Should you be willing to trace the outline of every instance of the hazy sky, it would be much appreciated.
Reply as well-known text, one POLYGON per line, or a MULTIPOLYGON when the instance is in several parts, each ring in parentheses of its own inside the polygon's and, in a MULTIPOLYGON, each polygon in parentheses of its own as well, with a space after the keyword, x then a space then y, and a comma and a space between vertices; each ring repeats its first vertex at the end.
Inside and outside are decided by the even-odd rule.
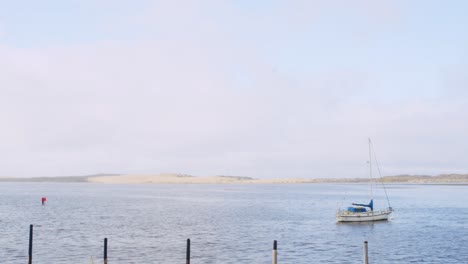
POLYGON ((152 1, 100 0, 1 1, 0 11, 0 176, 51 176, 101 173, 129 173, 148 174, 171 172, 199 175, 238 175, 262 178, 275 177, 367 177, 367 137, 373 139, 383 175, 409 174, 467 173, 468 166, 468 1, 392 0, 323 1, 263 0, 152 1))

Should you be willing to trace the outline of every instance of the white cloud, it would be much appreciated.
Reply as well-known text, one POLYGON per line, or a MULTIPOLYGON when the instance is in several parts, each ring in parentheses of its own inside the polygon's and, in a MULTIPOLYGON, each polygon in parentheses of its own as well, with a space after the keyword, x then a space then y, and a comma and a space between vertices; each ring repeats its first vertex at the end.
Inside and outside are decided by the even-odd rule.
MULTIPOLYGON (((17 176, 64 175, 103 172, 144 173, 177 172, 199 174, 224 174, 260 177, 351 177, 365 175, 366 141, 368 136, 374 138, 382 164, 389 168, 388 173, 435 173, 462 170, 464 161, 461 157, 468 143, 463 137, 467 107, 461 103, 453 105, 447 101, 411 99, 386 105, 375 95, 381 92, 379 84, 389 78, 378 74, 381 69, 370 72, 338 66, 297 76, 291 76, 270 63, 261 51, 275 32, 264 32, 261 43, 256 43, 249 37, 268 25, 217 1, 204 2, 210 9, 191 1, 162 1, 148 8, 144 16, 121 18, 151 37, 122 42, 112 41, 71 46, 36 49, 22 49, 0 46, 0 118, 4 121, 0 128, 0 158, 5 161, 0 174, 17 176), (226 24, 219 24, 218 16, 224 16, 226 24), (236 20, 241 15, 246 21, 236 20)), ((309 5, 308 1, 289 6, 293 8, 309 5)), ((282 10, 288 19, 296 13, 282 10)), ((294 22, 300 26, 306 15, 294 22)), ((386 9, 376 6, 376 13, 386 9)))

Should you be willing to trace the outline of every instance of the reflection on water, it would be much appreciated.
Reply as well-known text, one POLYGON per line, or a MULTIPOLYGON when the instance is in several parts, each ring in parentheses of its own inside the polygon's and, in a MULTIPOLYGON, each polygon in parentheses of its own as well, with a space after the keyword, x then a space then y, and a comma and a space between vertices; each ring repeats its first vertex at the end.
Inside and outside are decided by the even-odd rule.
MULTIPOLYGON (((415 185, 410 188, 389 188, 389 195, 395 210, 392 221, 369 223, 336 223, 335 216, 338 202, 364 201, 368 187, 364 185, 338 185, 316 184, 288 185, 117 185, 79 184, 2 183, 0 187, 0 255, 1 263, 25 263, 27 256, 29 224, 34 224, 34 263, 88 263, 91 255, 97 264, 102 257, 104 236, 109 239, 109 263, 184 263, 186 239, 192 238, 192 263, 271 263, 272 240, 278 240, 278 258, 280 263, 362 263, 362 244, 364 240, 369 241, 369 258, 374 263, 468 263, 468 206, 466 202, 467 186, 427 186, 415 185), (42 207, 40 199, 44 196, 48 197, 46 205, 42 207)), ((383 197, 376 197, 376 208, 386 207, 378 201, 383 197)))

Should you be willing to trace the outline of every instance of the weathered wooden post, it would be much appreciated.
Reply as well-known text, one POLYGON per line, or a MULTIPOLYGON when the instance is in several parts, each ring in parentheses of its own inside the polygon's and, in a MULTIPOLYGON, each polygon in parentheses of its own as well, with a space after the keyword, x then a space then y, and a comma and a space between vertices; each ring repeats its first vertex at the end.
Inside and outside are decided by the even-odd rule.
POLYGON ((104 264, 107 264, 107 244, 108 240, 106 237, 104 240, 104 264))
POLYGON ((273 251, 272 264, 277 264, 277 240, 274 240, 273 247, 273 251))
POLYGON ((186 264, 190 264, 190 239, 187 239, 186 255, 186 264))
POLYGON ((367 264, 368 264, 368 241, 364 241, 364 262, 362 263, 367 264))
POLYGON ((33 237, 33 226, 31 223, 30 227, 29 238, 29 242, 28 259, 28 264, 32 264, 32 253, 33 237))

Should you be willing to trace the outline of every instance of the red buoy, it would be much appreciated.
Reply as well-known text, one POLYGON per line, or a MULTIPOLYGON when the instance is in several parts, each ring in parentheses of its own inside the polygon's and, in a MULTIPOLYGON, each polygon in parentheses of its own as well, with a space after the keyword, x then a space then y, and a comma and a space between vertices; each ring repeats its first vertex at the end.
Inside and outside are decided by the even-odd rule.
POLYGON ((42 205, 44 205, 46 201, 46 197, 42 197, 41 199, 42 203, 42 205))

